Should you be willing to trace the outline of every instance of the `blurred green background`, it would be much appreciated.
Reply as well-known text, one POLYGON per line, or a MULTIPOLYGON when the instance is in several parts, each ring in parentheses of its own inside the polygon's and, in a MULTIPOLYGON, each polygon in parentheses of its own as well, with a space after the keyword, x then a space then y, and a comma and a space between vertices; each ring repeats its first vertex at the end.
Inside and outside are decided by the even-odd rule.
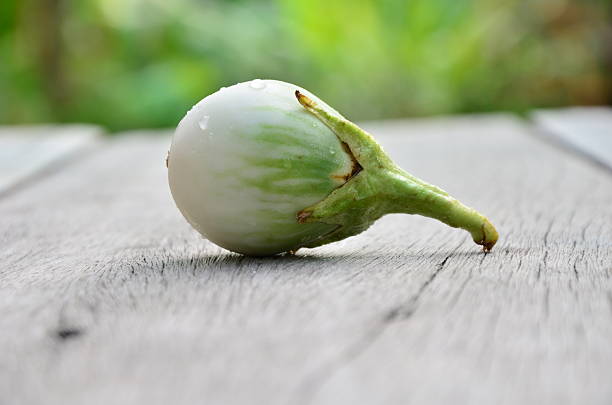
POLYGON ((612 1, 608 0, 325 0, 234 0, 218 1, 174 0, 4 0, 0 2, 0 124, 47 122, 93 122, 116 131, 130 128, 175 126, 191 105, 220 87, 255 78, 272 78, 292 82, 311 90, 353 120, 506 110, 521 113, 532 108, 569 105, 609 104, 612 100, 612 1))

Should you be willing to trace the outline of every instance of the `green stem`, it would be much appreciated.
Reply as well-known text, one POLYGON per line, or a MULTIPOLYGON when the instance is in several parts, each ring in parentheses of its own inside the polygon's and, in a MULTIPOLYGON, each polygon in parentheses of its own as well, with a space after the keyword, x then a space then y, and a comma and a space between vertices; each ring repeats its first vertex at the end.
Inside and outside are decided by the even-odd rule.
POLYGON ((470 233, 475 243, 482 245, 485 251, 490 251, 498 239, 498 232, 488 219, 477 211, 465 205, 442 190, 419 180, 415 182, 413 177, 404 173, 393 173, 387 182, 387 194, 392 193, 386 197, 393 205, 388 207, 389 212, 416 214, 436 219, 452 227, 464 229, 470 233))
POLYGON ((335 133, 339 140, 347 145, 350 153, 362 170, 323 200, 297 213, 297 222, 302 223, 319 222, 337 226, 332 232, 305 244, 306 247, 314 247, 340 240, 359 233, 366 229, 379 218, 388 213, 399 213, 416 214, 436 219, 452 227, 464 229, 470 233, 475 243, 482 245, 485 251, 491 250, 498 238, 498 233, 488 219, 475 210, 464 205, 444 191, 409 174, 397 167, 371 135, 336 113, 328 111, 297 90, 296 96, 300 104, 327 126, 335 133))

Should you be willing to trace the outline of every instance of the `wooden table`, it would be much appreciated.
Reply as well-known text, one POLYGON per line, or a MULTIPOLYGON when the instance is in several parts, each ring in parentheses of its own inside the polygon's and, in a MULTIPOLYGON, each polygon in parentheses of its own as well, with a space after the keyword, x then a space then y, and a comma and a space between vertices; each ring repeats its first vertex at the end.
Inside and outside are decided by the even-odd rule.
POLYGON ((364 123, 397 162, 408 171, 443 188, 487 215, 500 230, 501 240, 490 254, 483 254, 466 233, 425 218, 403 215, 386 216, 363 235, 317 249, 300 251, 296 257, 249 258, 231 254, 200 238, 183 220, 170 197, 163 164, 170 131, 143 131, 102 138, 96 128, 87 126, 2 128, 0 135, 0 404, 552 404, 612 404, 612 109, 540 110, 524 121, 507 114, 364 123))

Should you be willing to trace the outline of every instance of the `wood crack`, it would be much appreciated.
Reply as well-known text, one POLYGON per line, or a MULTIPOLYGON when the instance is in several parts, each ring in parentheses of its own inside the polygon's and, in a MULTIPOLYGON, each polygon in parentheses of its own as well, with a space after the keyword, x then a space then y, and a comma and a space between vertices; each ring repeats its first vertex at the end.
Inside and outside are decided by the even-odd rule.
POLYGON ((337 371, 360 356, 370 348, 386 330, 391 325, 396 322, 407 320, 414 314, 419 305, 419 301, 427 288, 436 278, 445 267, 449 259, 461 245, 459 245, 437 265, 435 269, 425 282, 421 285, 416 293, 406 302, 398 305, 383 313, 361 338, 352 344, 347 346, 337 357, 324 364, 310 376, 304 379, 304 381, 297 390, 299 394, 294 397, 300 399, 299 403, 305 405, 311 404, 316 394, 337 371))
POLYGON ((551 219, 548 224, 547 228, 543 236, 544 252, 543 256, 542 261, 538 266, 537 273, 537 280, 540 280, 541 276, 542 270, 547 268, 548 263, 549 247, 549 235, 553 225, 555 219, 551 219))

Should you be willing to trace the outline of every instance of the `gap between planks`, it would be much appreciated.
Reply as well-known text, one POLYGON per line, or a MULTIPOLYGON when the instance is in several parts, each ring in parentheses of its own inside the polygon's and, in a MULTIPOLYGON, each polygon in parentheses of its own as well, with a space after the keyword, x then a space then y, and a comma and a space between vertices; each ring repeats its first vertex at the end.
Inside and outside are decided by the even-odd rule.
POLYGON ((582 155, 606 168, 612 172, 612 107, 573 107, 560 109, 538 110, 532 113, 531 117, 541 134, 571 150, 582 155))
POLYGON ((99 127, 91 125, 74 124, 71 125, 4 126, 0 126, 0 197, 7 195, 18 188, 22 187, 62 166, 81 154, 85 154, 101 144, 101 135, 105 132, 99 127))

